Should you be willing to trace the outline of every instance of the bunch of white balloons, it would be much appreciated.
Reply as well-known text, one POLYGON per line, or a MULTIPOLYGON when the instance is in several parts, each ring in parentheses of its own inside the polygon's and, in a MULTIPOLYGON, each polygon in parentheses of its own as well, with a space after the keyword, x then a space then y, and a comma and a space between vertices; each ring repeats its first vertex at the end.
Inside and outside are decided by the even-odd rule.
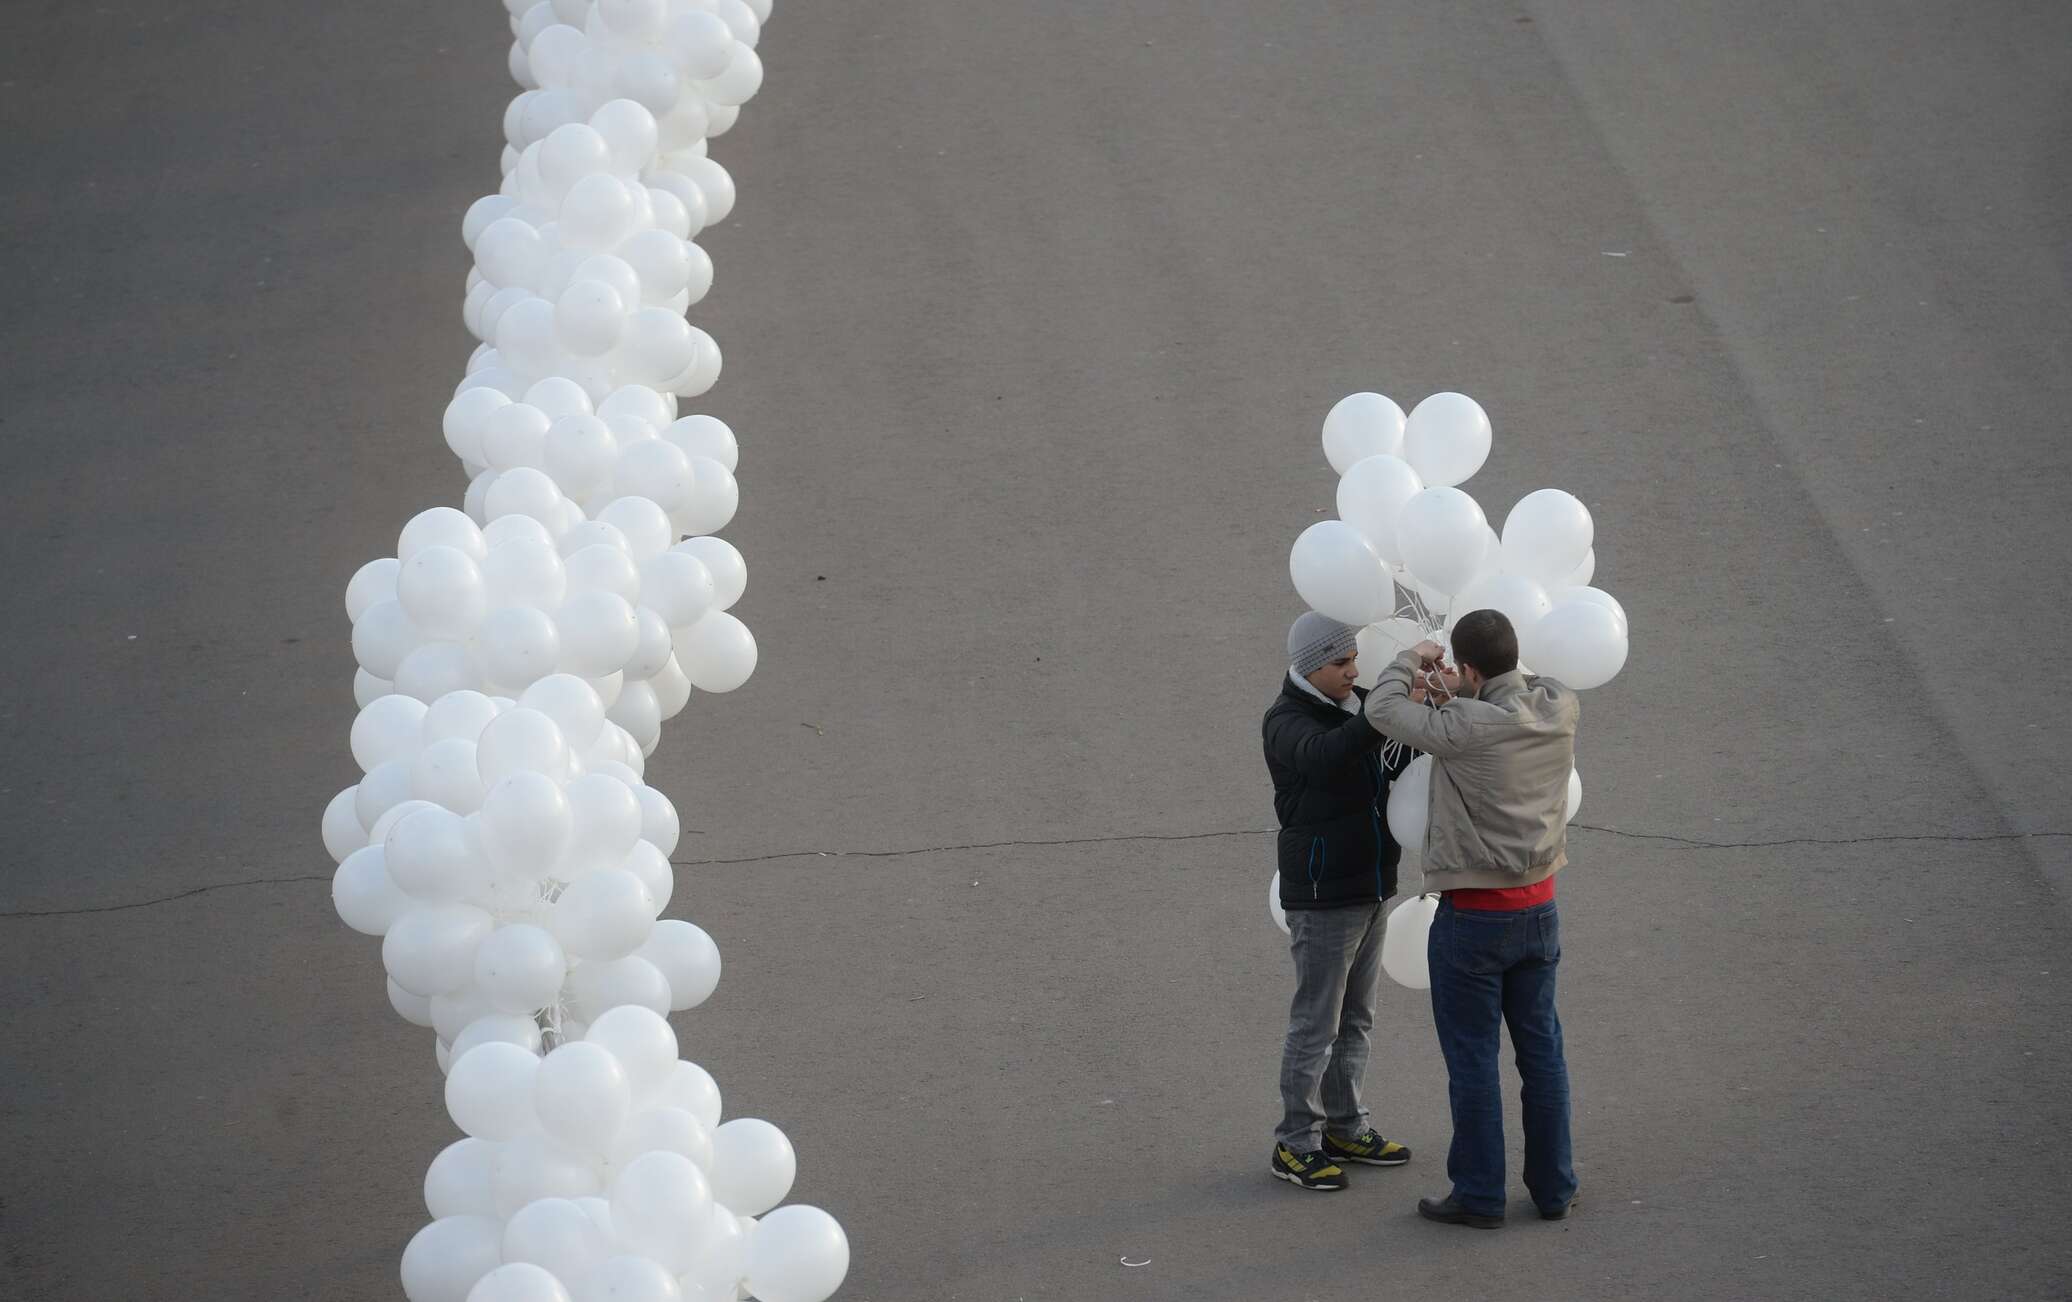
POLYGON ((1566 491, 1547 487, 1528 494, 1512 508, 1499 535, 1473 497, 1459 488, 1486 462, 1493 438, 1489 418, 1473 399, 1458 393, 1435 393, 1408 414, 1380 393, 1362 392, 1340 399, 1323 422, 1323 449, 1340 479, 1336 496, 1339 518, 1314 524, 1297 539, 1290 556, 1290 573, 1297 591, 1313 608, 1342 622, 1362 626, 1361 658, 1368 673, 1377 672, 1398 650, 1430 636, 1443 640, 1454 619, 1474 609, 1496 609, 1507 615, 1519 635, 1522 663, 1579 691, 1599 687, 1617 675, 1627 656, 1628 626, 1624 610, 1610 594, 1590 585, 1595 572, 1594 523, 1588 508, 1566 491))
MULTIPOLYGON (((1507 615, 1519 637, 1521 666, 1581 691, 1604 685, 1622 669, 1628 654, 1628 618, 1619 601, 1591 583, 1595 573, 1594 522, 1588 508, 1566 491, 1547 487, 1528 494, 1511 509, 1499 535, 1473 497, 1460 488, 1486 461, 1492 446, 1492 427, 1482 407, 1467 395, 1443 391, 1419 402, 1408 415, 1381 393, 1358 392, 1341 399, 1327 414, 1321 434, 1325 456, 1339 477, 1336 519, 1317 522, 1300 534, 1290 553, 1290 575, 1299 594, 1314 610, 1360 628, 1357 652, 1365 686, 1401 651, 1427 638, 1445 643, 1455 620, 1472 610, 1495 609, 1507 615)), ((1397 843, 1415 853, 1424 843, 1432 760, 1419 755, 1393 783, 1387 807, 1390 830, 1397 843)), ((1581 807, 1582 780, 1571 770, 1565 817, 1572 819, 1581 807)), ((1422 971, 1422 948, 1412 945, 1391 972, 1408 963, 1422 971)), ((1395 913, 1419 913, 1428 923, 1430 911, 1413 898, 1395 913)))
POLYGON ((719 536, 738 506, 736 437, 721 420, 677 410, 719 377, 718 347, 682 315, 711 285, 711 263, 689 238, 732 208, 733 182, 703 151, 762 81, 754 51, 769 0, 510 0, 519 95, 507 115, 504 190, 472 206, 462 232, 475 257, 463 319, 483 341, 444 419, 445 438, 471 478, 462 509, 432 508, 404 526, 394 554, 361 567, 345 594, 358 670, 351 748, 363 777, 332 800, 322 819, 340 918, 381 941, 389 1000, 400 1017, 433 1030, 448 1112, 464 1135, 431 1164, 423 1195, 432 1220, 407 1246, 400 1272, 410 1302, 820 1302, 841 1284, 850 1250, 839 1224, 817 1207, 779 1207, 797 1172, 791 1143, 768 1121, 721 1118, 720 1090, 703 1068, 682 1059, 666 1014, 703 1004, 721 977, 719 949, 700 927, 660 916, 674 892, 675 806, 641 776, 667 721, 698 691, 733 691, 756 667, 755 639, 729 611, 746 587, 742 555, 719 536))

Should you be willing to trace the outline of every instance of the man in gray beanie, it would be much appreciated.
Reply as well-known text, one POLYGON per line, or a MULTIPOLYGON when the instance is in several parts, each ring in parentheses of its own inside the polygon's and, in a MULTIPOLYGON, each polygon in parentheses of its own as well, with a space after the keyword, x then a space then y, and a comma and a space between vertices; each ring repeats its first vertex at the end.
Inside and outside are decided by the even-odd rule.
POLYGON ((1366 693, 1356 686, 1357 629, 1312 611, 1293 621, 1287 640, 1289 668, 1277 697, 1263 718, 1262 736, 1280 827, 1277 848, 1281 892, 1297 979, 1279 1077, 1283 1111, 1269 1167, 1274 1176, 1309 1190, 1346 1188, 1342 1161, 1393 1167, 1409 1161, 1410 1150, 1377 1134, 1360 1099, 1381 975, 1379 956, 1385 926, 1384 903, 1394 892, 1400 850, 1388 832, 1385 814, 1389 785, 1416 753, 1388 740, 1369 723, 1360 709, 1366 693))

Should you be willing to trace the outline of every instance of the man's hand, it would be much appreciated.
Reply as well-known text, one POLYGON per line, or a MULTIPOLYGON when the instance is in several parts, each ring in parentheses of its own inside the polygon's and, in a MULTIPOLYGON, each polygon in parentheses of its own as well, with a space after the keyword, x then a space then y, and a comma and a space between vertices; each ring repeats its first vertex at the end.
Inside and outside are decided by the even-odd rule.
POLYGON ((1444 655, 1444 648, 1437 642, 1427 639, 1416 644, 1411 650, 1425 666, 1434 666, 1443 663, 1444 655))

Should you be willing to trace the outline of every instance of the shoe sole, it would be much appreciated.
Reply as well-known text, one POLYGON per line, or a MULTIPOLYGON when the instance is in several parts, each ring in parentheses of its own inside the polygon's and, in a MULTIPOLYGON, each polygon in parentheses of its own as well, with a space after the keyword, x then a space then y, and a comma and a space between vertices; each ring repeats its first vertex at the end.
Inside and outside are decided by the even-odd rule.
POLYGON ((1327 1192, 1341 1191, 1348 1186, 1341 1184, 1335 1185, 1307 1183, 1294 1174, 1270 1167, 1270 1173, 1277 1178, 1289 1182, 1298 1188, 1310 1191, 1327 1192))
POLYGON ((1329 1157, 1336 1162, 1347 1162, 1380 1167, 1395 1167, 1405 1165, 1411 1160, 1408 1155, 1397 1158, 1368 1158, 1326 1151, 1329 1157))
POLYGON ((1420 1208, 1419 1216, 1435 1223, 1464 1226, 1477 1229, 1492 1230, 1500 1228, 1504 1225, 1503 1219, 1484 1216, 1468 1215, 1445 1217, 1431 1215, 1420 1208))

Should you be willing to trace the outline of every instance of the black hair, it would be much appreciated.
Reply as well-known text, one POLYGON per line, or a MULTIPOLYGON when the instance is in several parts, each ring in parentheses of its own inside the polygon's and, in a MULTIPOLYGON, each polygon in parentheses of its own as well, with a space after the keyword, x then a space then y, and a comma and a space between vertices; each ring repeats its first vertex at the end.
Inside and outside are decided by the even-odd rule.
POLYGON ((1453 650, 1459 663, 1473 668, 1486 679, 1509 672, 1518 666, 1518 641, 1512 624, 1502 612, 1482 608, 1464 615, 1455 623, 1452 633, 1453 650))

